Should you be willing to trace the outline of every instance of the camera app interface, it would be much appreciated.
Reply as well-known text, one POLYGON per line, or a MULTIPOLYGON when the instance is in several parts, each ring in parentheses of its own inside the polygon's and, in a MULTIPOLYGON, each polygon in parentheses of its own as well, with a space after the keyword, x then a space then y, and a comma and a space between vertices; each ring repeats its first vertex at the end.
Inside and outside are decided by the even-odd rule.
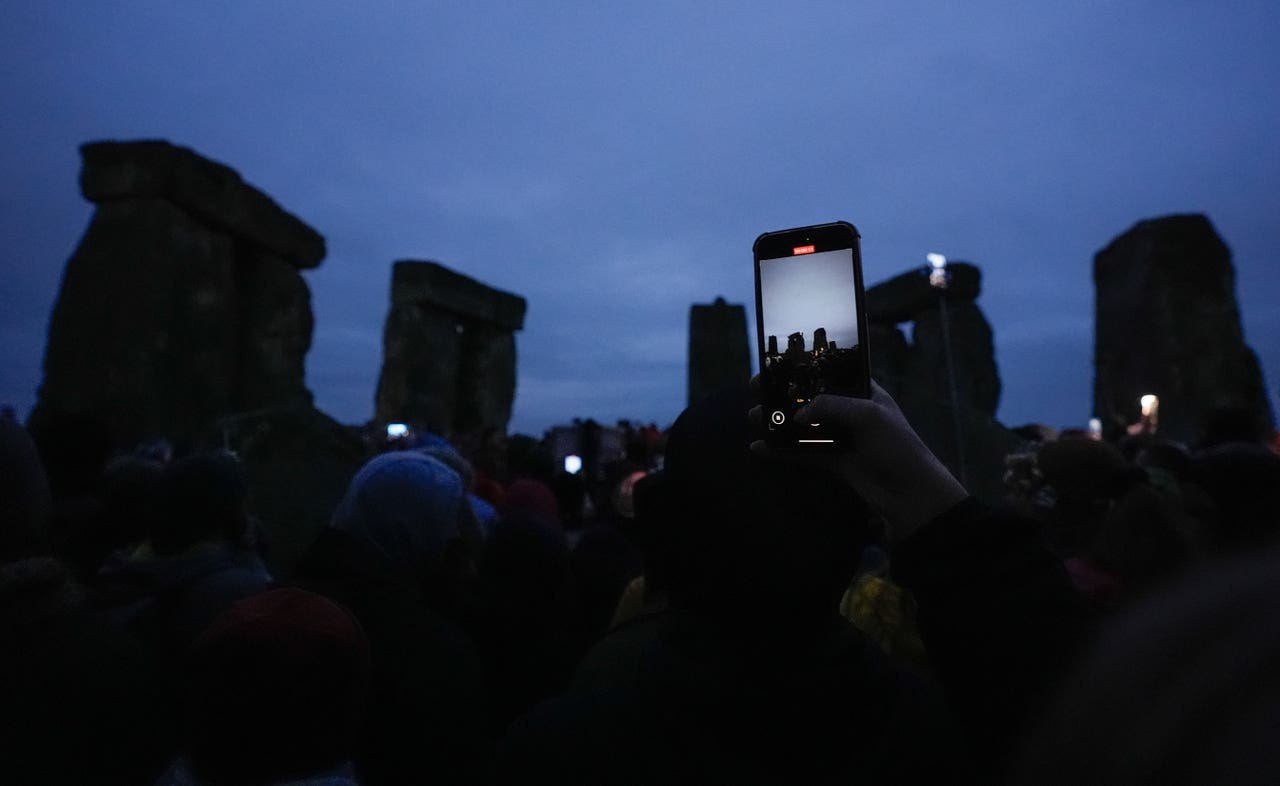
POLYGON ((762 319, 765 343, 761 365, 769 382, 769 397, 775 408, 770 414, 770 426, 781 427, 797 408, 821 393, 854 394, 862 362, 852 249, 840 249, 815 253, 802 253, 803 249, 796 249, 797 253, 788 257, 759 260, 762 319))

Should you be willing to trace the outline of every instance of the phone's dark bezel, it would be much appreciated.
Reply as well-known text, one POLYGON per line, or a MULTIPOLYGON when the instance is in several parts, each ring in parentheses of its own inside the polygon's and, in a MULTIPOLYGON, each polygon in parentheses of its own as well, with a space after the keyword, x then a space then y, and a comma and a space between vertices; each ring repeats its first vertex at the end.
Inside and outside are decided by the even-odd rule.
MULTIPOLYGON (((766 399, 773 386, 769 383, 765 360, 766 339, 764 328, 760 267, 761 260, 795 257, 794 249, 801 246, 814 245, 813 253, 837 250, 850 249, 855 281, 855 301, 857 312, 857 326, 863 362, 855 396, 870 398, 870 362, 864 286, 860 248, 860 234, 853 224, 843 221, 763 233, 753 243, 756 314, 757 362, 762 379, 761 392, 766 399)), ((792 422, 781 428, 774 428, 769 424, 765 424, 767 439, 776 446, 792 449, 822 449, 823 446, 799 442, 801 436, 792 422)), ((777 408, 777 402, 763 400, 763 409, 767 414, 777 408)), ((836 443, 827 443, 825 447, 839 446, 836 443)))

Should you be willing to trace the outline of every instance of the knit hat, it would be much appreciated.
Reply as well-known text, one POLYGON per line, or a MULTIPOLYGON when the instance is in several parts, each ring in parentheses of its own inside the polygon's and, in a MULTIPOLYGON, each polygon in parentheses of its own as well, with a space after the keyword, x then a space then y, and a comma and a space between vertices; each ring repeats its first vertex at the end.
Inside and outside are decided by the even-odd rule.
POLYGON ((299 777, 339 765, 350 757, 368 691, 370 663, 369 644, 358 621, 348 612, 325 597, 295 588, 283 588, 246 598, 222 614, 200 636, 192 646, 188 754, 193 769, 213 782, 269 782, 299 777))
POLYGON ((470 521, 470 509, 466 507, 464 486, 459 475, 439 460, 419 451, 402 451, 383 454, 368 462, 352 480, 332 519, 332 527, 365 539, 393 563, 411 571, 438 566, 449 543, 462 537, 460 518, 465 513, 470 521))
POLYGON ((561 525, 559 505, 555 495, 549 487, 539 481, 524 478, 513 481, 507 488, 500 511, 505 516, 522 515, 539 522, 559 529, 561 525))

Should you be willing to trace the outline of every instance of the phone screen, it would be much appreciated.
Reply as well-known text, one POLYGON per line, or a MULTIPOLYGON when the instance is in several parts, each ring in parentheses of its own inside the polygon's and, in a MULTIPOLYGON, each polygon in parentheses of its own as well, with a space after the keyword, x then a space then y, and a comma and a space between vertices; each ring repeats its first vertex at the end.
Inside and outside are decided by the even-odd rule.
POLYGON ((844 223, 762 235, 756 246, 757 318, 763 401, 768 429, 777 441, 798 446, 822 446, 837 442, 819 423, 794 423, 794 412, 816 396, 825 393, 865 397, 870 394, 860 266, 856 230, 844 223))

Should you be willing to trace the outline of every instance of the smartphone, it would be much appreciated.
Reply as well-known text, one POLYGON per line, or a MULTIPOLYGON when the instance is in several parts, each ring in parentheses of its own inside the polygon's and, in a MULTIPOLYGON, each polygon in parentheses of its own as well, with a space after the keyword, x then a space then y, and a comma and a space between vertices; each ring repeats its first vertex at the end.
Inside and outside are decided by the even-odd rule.
POLYGON ((821 449, 839 446, 839 437, 822 422, 796 423, 795 412, 819 394, 828 393, 867 398, 871 395, 864 288, 858 230, 845 221, 761 234, 754 243, 757 345, 767 440, 776 447, 787 449, 821 449))

